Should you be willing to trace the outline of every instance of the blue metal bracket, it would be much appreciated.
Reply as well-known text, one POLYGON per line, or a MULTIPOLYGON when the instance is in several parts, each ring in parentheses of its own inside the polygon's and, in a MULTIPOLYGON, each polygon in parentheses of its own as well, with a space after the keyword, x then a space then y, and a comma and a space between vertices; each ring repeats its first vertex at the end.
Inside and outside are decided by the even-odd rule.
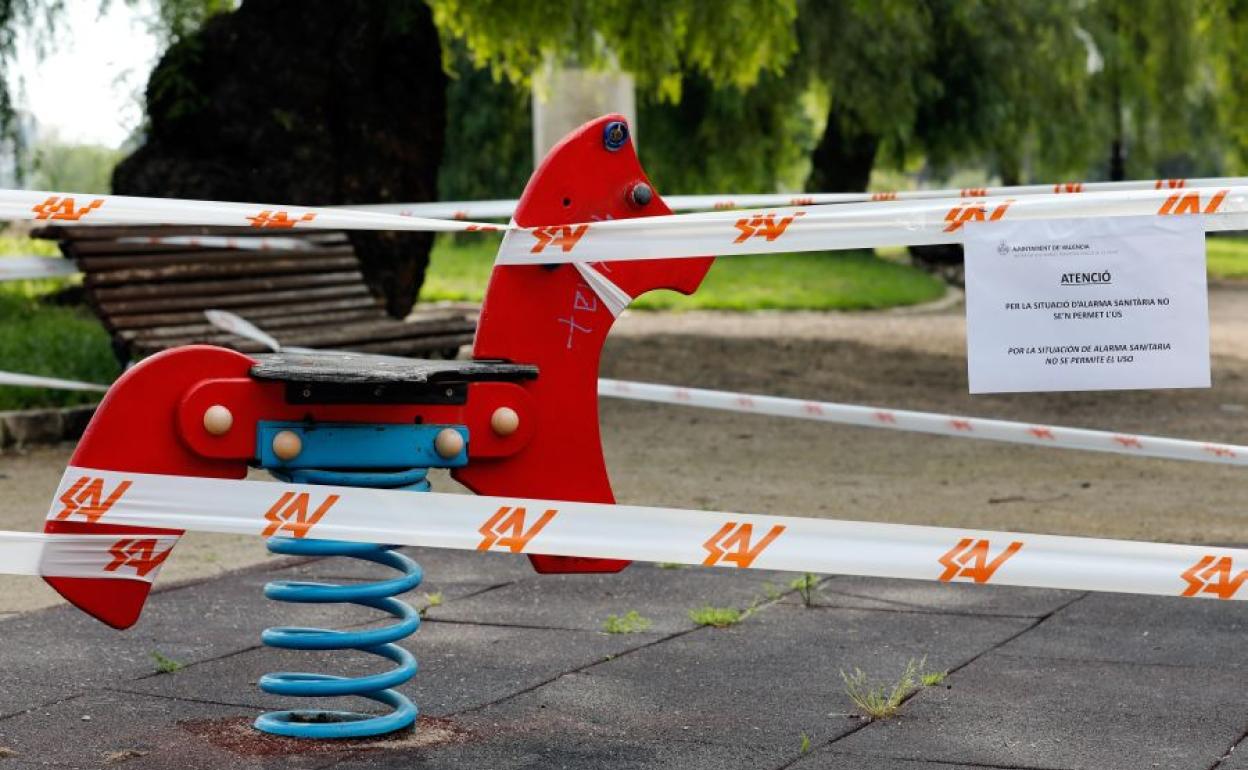
POLYGON ((299 422, 261 421, 258 426, 256 454, 263 468, 275 470, 316 469, 369 469, 373 470, 427 468, 433 467, 446 468, 464 467, 468 461, 469 430, 463 425, 326 423, 314 424, 299 422), (289 461, 280 460, 273 451, 273 438, 282 431, 294 432, 302 442, 302 448, 298 455, 289 461), (463 448, 456 457, 443 458, 434 447, 437 435, 448 428, 458 431, 463 436, 463 448))

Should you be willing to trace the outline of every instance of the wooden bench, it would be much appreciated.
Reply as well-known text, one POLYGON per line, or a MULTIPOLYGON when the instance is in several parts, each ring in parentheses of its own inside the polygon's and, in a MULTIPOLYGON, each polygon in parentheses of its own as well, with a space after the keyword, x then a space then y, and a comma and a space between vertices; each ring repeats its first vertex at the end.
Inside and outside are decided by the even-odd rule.
POLYGON ((416 310, 406 321, 388 316, 366 285, 354 250, 345 233, 330 231, 241 231, 237 228, 176 226, 54 226, 34 231, 33 236, 57 241, 64 256, 74 261, 83 274, 86 300, 112 335, 115 354, 124 363, 170 347, 196 343, 220 345, 251 354, 265 350, 260 343, 221 331, 207 322, 203 311, 220 308, 238 314, 286 345, 313 348, 329 348, 412 357, 454 357, 460 346, 471 343, 475 329, 475 314, 453 309, 416 310), (270 238, 269 248, 227 248, 218 242, 224 237, 260 247, 270 238), (150 240, 173 237, 179 244, 150 240), (204 236, 219 243, 195 241, 204 236))

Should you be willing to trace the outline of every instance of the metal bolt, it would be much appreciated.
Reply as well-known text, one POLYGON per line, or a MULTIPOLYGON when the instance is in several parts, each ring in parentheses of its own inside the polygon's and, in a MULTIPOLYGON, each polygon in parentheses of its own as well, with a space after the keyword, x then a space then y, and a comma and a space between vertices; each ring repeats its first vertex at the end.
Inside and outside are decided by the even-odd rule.
POLYGON ((438 455, 445 459, 450 459, 456 457, 463 451, 465 443, 462 434, 453 428, 445 428, 439 432, 435 438, 434 447, 438 455))
POLYGON ((649 204, 653 198, 653 190, 649 185, 643 182, 638 182, 629 190, 629 201, 634 205, 638 207, 643 207, 649 204))
POLYGON ((520 420, 518 414, 513 408, 503 406, 498 408, 492 413, 490 421, 491 428, 495 434, 501 437, 506 437, 515 433, 518 429, 520 420))
POLYGON ((298 457, 302 450, 302 441, 300 436, 293 431, 285 430, 276 434, 272 441, 272 449, 276 457, 283 462, 288 462, 298 457))
POLYGON ((206 432, 215 436, 222 436, 231 429, 233 422, 233 415, 227 407, 218 404, 208 407, 203 416, 203 425, 206 432))
POLYGON ((629 136, 627 125, 622 121, 611 121, 604 126, 603 142, 606 149, 612 152, 618 151, 627 141, 629 136))

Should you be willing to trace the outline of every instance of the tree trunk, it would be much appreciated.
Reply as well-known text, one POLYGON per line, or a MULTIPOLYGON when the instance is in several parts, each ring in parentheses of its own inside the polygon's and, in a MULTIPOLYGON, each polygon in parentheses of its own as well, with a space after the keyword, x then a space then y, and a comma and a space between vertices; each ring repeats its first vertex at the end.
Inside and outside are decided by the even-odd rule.
POLYGON ((806 186, 810 192, 862 192, 867 188, 879 143, 879 137, 869 133, 846 130, 834 107, 829 112, 824 132, 812 155, 812 169, 806 186))

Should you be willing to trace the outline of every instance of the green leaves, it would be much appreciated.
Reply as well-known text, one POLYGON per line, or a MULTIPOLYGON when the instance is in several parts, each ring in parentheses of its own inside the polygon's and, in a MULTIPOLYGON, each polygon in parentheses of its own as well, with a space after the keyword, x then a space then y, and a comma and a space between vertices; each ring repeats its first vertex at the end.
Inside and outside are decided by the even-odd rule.
POLYGON ((793 28, 797 15, 796 0, 588 0, 542 1, 517 3, 506 0, 430 0, 436 23, 447 42, 462 40, 477 67, 488 67, 496 77, 527 85, 533 73, 550 58, 561 64, 588 67, 616 65, 636 75, 640 87, 667 101, 679 101, 682 77, 687 73, 699 74, 718 84, 744 89, 753 86, 765 72, 780 72, 797 50, 793 28))

